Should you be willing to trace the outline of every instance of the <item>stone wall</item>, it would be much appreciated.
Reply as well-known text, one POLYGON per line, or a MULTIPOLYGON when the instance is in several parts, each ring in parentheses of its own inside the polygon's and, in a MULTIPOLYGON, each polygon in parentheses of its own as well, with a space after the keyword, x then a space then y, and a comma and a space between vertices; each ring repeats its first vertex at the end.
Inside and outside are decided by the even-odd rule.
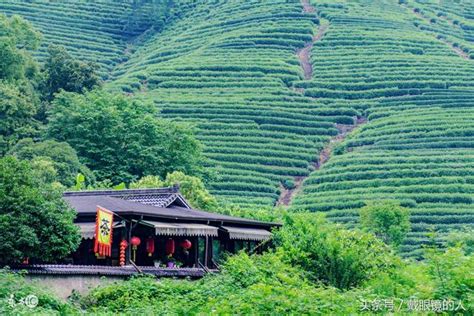
POLYGON ((33 282, 42 288, 46 289, 63 299, 67 299, 74 290, 83 295, 89 293, 90 290, 100 285, 108 284, 117 281, 123 280, 123 277, 106 276, 80 275, 27 275, 25 277, 29 282, 33 282))

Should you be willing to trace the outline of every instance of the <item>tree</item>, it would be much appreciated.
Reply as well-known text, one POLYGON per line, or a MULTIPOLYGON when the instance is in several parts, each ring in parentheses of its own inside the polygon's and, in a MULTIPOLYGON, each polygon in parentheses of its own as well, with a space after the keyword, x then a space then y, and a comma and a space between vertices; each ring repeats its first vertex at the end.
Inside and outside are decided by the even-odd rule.
POLYGON ((389 248, 383 243, 370 234, 355 230, 347 230, 326 221, 323 217, 312 214, 295 214, 285 217, 285 225, 274 233, 274 242, 283 251, 284 259, 293 265, 297 265, 304 270, 312 280, 342 289, 348 289, 359 286, 365 281, 375 277, 378 273, 390 270, 394 264, 393 256, 389 248))
POLYGON ((9 18, 0 13, 0 79, 10 81, 22 79, 35 75, 35 70, 36 66, 27 50, 34 50, 38 47, 41 37, 40 33, 34 30, 30 23, 22 18, 15 15, 9 18))
POLYGON ((374 201, 367 203, 367 205, 360 210, 361 225, 365 230, 373 233, 387 244, 390 244, 396 247, 400 245, 403 241, 410 229, 410 219, 409 221, 410 214, 408 209, 401 206, 399 202, 387 200, 385 201, 374 201))
POLYGON ((119 94, 112 94, 98 90, 89 92, 84 95, 66 92, 59 93, 53 102, 46 135, 59 141, 67 141, 77 152, 82 162, 92 170, 99 181, 110 179, 114 183, 124 182, 129 183, 141 177, 148 175, 157 175, 163 178, 167 174, 174 171, 181 171, 190 175, 195 175, 200 173, 202 169, 201 145, 195 138, 191 129, 186 126, 158 118, 156 108, 153 103, 148 103, 119 94))
POLYGON ((180 191, 190 204, 195 208, 206 210, 216 210, 218 206, 217 200, 213 197, 205 187, 204 184, 200 178, 186 175, 182 172, 177 171, 167 175, 165 180, 163 181, 157 176, 146 176, 137 181, 130 184, 130 188, 151 188, 164 187, 176 185, 180 185, 180 191))
POLYGON ((18 16, 13 16, 9 18, 0 13, 0 156, 3 156, 8 149, 21 138, 35 135, 38 126, 35 116, 37 113, 39 100, 34 90, 34 85, 32 81, 36 80, 37 70, 37 66, 29 54, 28 50, 33 50, 38 47, 40 39, 40 34, 34 30, 28 22, 18 16))
POLYGON ((0 81, 0 155, 4 155, 9 148, 17 142, 20 138, 33 136, 37 134, 38 124, 34 117, 36 115, 37 111, 36 103, 33 96, 27 94, 14 84, 0 81))
POLYGON ((22 160, 49 161, 57 172, 55 180, 67 187, 73 186, 76 182, 76 178, 79 173, 83 174, 88 184, 94 183, 94 177, 92 172, 84 165, 80 162, 75 150, 66 142, 59 142, 52 140, 48 140, 41 142, 35 142, 30 138, 26 138, 19 141, 8 153, 22 160))
POLYGON ((97 73, 98 67, 96 64, 88 62, 82 62, 74 58, 68 53, 64 47, 60 46, 50 46, 48 49, 48 55, 43 68, 43 75, 42 90, 45 100, 50 101, 54 98, 54 94, 62 90, 70 92, 82 93, 86 90, 90 90, 99 85, 100 85, 100 79, 97 73))
POLYGON ((66 256, 78 246, 80 239, 77 228, 73 223, 75 213, 62 198, 62 194, 56 190, 48 183, 40 182, 36 177, 29 163, 25 161, 20 161, 10 155, 0 159, 0 232, 0 264, 20 263, 25 258, 54 262, 66 256))

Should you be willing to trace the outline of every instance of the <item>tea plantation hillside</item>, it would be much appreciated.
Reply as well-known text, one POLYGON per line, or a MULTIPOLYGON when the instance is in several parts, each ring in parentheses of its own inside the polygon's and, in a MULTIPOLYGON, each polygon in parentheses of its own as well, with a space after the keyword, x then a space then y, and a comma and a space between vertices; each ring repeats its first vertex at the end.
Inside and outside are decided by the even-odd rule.
POLYGON ((412 10, 418 17, 416 26, 421 30, 430 32, 439 39, 452 45, 462 54, 466 56, 474 57, 473 51, 474 47, 474 6, 472 1, 425 1, 418 0, 414 1, 399 1, 404 5, 412 10))
POLYGON ((30 21, 44 36, 40 51, 36 55, 41 59, 45 56, 47 47, 52 44, 65 46, 71 54, 83 60, 95 62, 101 66, 100 72, 105 78, 115 65, 126 60, 129 53, 128 44, 152 26, 161 27, 161 19, 165 19, 170 10, 163 1, 158 5, 152 5, 147 1, 107 0, 97 1, 53 1, 45 0, 31 1, 1 0, 0 5, 0 12, 9 15, 18 14, 30 21), (151 7, 155 10, 153 14, 149 14, 151 7))
POLYGON ((154 101, 164 117, 193 124, 203 145, 209 168, 218 175, 209 185, 212 192, 221 200, 247 207, 289 205, 292 210, 301 209, 326 212, 331 219, 354 226, 358 219, 358 209, 367 201, 377 199, 396 199, 412 210, 412 231, 403 246, 405 254, 417 257, 420 245, 428 240, 427 233, 432 228, 442 231, 474 223, 474 3, 470 1, 382 0, 287 0, 171 1, 95 1, 7 1, 0 2, 0 12, 20 14, 28 19, 44 33, 44 43, 38 56, 42 58, 46 46, 51 43, 63 44, 77 56, 87 60, 97 60, 101 65, 107 89, 136 95, 154 101), (167 4, 159 10, 152 6, 156 3, 167 4))
POLYGON ((417 245, 428 240, 426 232, 433 227, 444 232, 450 228, 474 224, 474 61, 465 56, 472 54, 468 49, 473 42, 471 37, 464 37, 464 51, 460 53, 455 46, 434 34, 444 34, 444 26, 431 25, 429 31, 419 26, 424 23, 408 5, 385 2, 383 11, 377 4, 347 2, 317 1, 316 6, 321 15, 329 20, 328 30, 322 41, 316 43, 312 51, 312 63, 317 76, 310 82, 297 83, 296 87, 304 87, 306 95, 322 100, 327 99, 348 102, 365 113, 369 122, 350 135, 343 144, 335 149, 335 154, 323 168, 313 173, 304 181, 303 189, 295 199, 292 207, 329 212, 329 216, 339 221, 353 223, 358 219, 357 209, 367 200, 392 198, 411 208, 413 228, 403 248, 406 254, 417 255, 417 245))
POLYGON ((139 49, 128 62, 118 66, 113 74, 116 79, 110 86, 132 93, 142 94, 154 100, 166 117, 193 122, 197 127, 199 139, 205 144, 205 152, 210 162, 209 167, 219 172, 220 177, 211 184, 213 193, 223 199, 242 205, 274 205, 279 196, 279 184, 309 174, 312 162, 330 138, 338 133, 335 123, 353 124, 357 111, 342 104, 325 104, 304 95, 293 87, 293 83, 303 78, 302 70, 295 52, 310 42, 318 30, 318 20, 315 14, 303 12, 301 4, 297 1, 222 1, 216 2, 202 1, 192 10, 168 27, 158 36, 139 49))

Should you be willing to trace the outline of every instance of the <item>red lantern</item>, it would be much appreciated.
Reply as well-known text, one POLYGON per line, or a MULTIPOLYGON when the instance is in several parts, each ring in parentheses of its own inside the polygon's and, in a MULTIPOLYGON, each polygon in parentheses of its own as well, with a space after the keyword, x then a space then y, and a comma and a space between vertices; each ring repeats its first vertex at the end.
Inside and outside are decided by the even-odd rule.
POLYGON ((141 241, 139 237, 138 237, 135 236, 131 238, 131 245, 136 248, 137 247, 141 244, 141 241))
POLYGON ((183 249, 188 250, 192 247, 192 245, 191 241, 190 241, 187 239, 186 239, 181 243, 181 247, 182 245, 183 249))
POLYGON ((169 256, 173 254, 174 254, 175 250, 175 244, 174 240, 170 238, 170 239, 167 240, 165 247, 166 254, 169 256))
POLYGON ((148 237, 147 241, 146 242, 146 247, 148 254, 148 256, 152 256, 155 250, 155 242, 153 237, 148 237))
POLYGON ((136 252, 137 248, 141 243, 141 241, 139 237, 133 236, 130 241, 132 246, 133 254, 133 260, 135 263, 136 259, 136 252))

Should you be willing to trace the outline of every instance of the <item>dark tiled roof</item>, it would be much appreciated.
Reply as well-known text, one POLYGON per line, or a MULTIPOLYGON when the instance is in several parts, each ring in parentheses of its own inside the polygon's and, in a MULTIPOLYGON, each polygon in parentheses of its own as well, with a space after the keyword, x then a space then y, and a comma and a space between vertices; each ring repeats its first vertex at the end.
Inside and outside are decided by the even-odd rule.
POLYGON ((126 190, 91 191, 69 192, 64 193, 64 198, 78 213, 79 217, 83 215, 94 215, 98 205, 120 215, 143 215, 159 219, 205 222, 212 221, 241 224, 255 226, 264 226, 268 227, 277 226, 279 224, 262 222, 254 220, 212 213, 179 206, 180 204, 189 205, 174 187, 164 189, 126 190), (144 203, 139 197, 157 195, 159 194, 169 194, 170 200, 172 195, 176 195, 176 198, 182 199, 183 203, 173 203, 166 202, 166 207, 152 205, 151 203, 144 203), (125 195, 128 199, 123 199, 125 195))
MULTIPOLYGON (((12 271, 16 272, 23 271, 27 271, 28 274, 39 275, 37 274, 60 275, 85 275, 108 276, 128 276, 138 274, 137 270, 131 266, 117 267, 119 266, 106 266, 84 265, 62 265, 47 264, 43 265, 28 265, 13 267, 12 271)), ((200 268, 158 268, 150 266, 140 266, 139 269, 144 273, 154 275, 160 277, 202 277, 206 272, 200 268)))
POLYGON ((168 206, 178 198, 178 194, 149 194, 147 195, 126 195, 119 197, 121 198, 128 201, 142 203, 142 204, 151 205, 159 207, 166 207, 168 206))
POLYGON ((190 206, 180 194, 178 185, 173 187, 150 189, 139 189, 117 190, 105 190, 85 191, 65 192, 64 197, 75 196, 109 196, 133 202, 160 207, 167 207, 173 204, 183 207, 190 208, 190 206))

